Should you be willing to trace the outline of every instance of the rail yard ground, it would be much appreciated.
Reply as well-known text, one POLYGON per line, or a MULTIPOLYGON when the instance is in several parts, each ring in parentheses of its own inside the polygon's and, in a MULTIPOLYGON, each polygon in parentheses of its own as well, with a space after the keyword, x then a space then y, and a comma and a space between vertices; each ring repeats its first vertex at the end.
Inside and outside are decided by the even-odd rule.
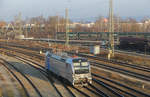
POLYGON ((1 40, 0 43, 0 95, 11 97, 27 97, 25 96, 34 97, 54 97, 58 96, 69 97, 73 96, 78 97, 86 96, 97 97, 124 97, 122 96, 129 97, 148 97, 150 93, 150 75, 149 77, 150 69, 150 59, 144 57, 132 55, 128 55, 123 53, 117 53, 115 59, 120 60, 116 62, 128 62, 128 65, 125 64, 127 63, 121 64, 104 60, 102 59, 106 57, 106 51, 101 51, 100 55, 96 56, 96 59, 88 56, 95 56, 90 54, 89 53, 89 48, 73 46, 70 48, 65 46, 61 44, 52 44, 50 45, 46 42, 29 41, 17 40, 1 40), (77 54, 75 52, 78 48, 78 55, 86 57, 91 61, 92 75, 93 79, 93 83, 88 86, 84 87, 73 87, 67 84, 60 79, 54 75, 50 73, 47 75, 44 68, 45 64, 45 60, 44 53, 47 50, 52 50, 56 51, 57 50, 70 52, 73 54, 77 54), (136 65, 141 67, 142 69, 137 69, 136 65), (147 69, 143 69, 142 68, 149 68, 147 69), (20 80, 18 82, 17 78, 20 80), (13 73, 9 72, 12 71, 13 73))

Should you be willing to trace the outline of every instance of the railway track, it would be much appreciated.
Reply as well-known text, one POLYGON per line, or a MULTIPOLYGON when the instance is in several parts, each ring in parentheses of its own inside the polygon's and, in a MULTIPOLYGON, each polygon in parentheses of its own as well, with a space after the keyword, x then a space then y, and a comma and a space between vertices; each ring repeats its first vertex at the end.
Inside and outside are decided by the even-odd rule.
MULTIPOLYGON (((102 57, 96 56, 92 56, 88 54, 80 53, 81 54, 76 54, 83 57, 85 57, 90 58, 96 60, 103 61, 115 64, 118 64, 125 67, 128 67, 139 70, 146 72, 150 73, 148 72, 150 72, 150 68, 145 66, 142 66, 131 64, 126 63, 114 60, 109 60, 102 57)), ((30 49, 32 48, 25 47, 13 46, 15 47, 24 48, 22 49, 36 50, 34 51, 40 50, 36 48, 30 49)), ((38 57, 42 59, 43 57, 40 56, 36 54, 36 57, 38 57)), ((43 49, 42 51, 51 50, 49 49, 43 49)), ((27 52, 25 53, 31 56, 31 54, 27 52)), ((75 53, 68 52, 68 53, 75 54, 75 53)), ((4 48, 8 49, 10 48, 6 47, 4 48)), ((35 54, 32 55, 35 56, 35 54)))
MULTIPOLYGON (((118 94, 118 91, 119 91, 125 94, 125 95, 127 95, 127 96, 131 96, 131 97, 137 97, 137 96, 131 93, 129 93, 130 92, 125 91, 112 85, 106 83, 100 80, 97 80, 97 79, 92 80, 95 82, 101 85, 101 84, 104 85, 104 87, 108 88, 107 87, 111 87, 107 89, 111 89, 111 91, 116 92, 115 94, 117 94, 119 97, 122 97, 122 95, 118 94), (115 90, 117 90, 115 91, 115 90), (116 91, 117 91, 117 92, 116 91)), ((93 75, 94 76, 94 75, 93 75)))
MULTIPOLYGON (((100 68, 106 69, 111 71, 118 72, 125 75, 133 77, 137 79, 137 78, 141 80, 148 81, 149 83, 150 79, 150 75, 149 77, 150 69, 150 68, 141 66, 133 65, 129 66, 129 64, 125 65, 123 65, 127 63, 121 64, 119 61, 120 64, 119 65, 127 67, 129 67, 139 70, 143 71, 145 73, 146 71, 147 75, 136 72, 135 72, 121 68, 117 67, 116 68, 114 64, 113 66, 107 64, 103 64, 97 61, 102 59, 94 56, 89 56, 86 54, 87 55, 80 54, 76 54, 83 57, 89 58, 91 64, 92 62, 92 65, 100 68)), ((76 53, 71 53, 74 54, 76 53)))
POLYGON ((103 97, 110 97, 110 96, 106 94, 102 91, 101 91, 91 84, 90 85, 91 88, 92 86, 92 89, 88 87, 90 86, 87 87, 85 85, 83 88, 89 91, 98 96, 103 97))
MULTIPOLYGON (((107 87, 110 91, 112 91, 114 94, 116 94, 118 97, 124 97, 118 93, 113 90, 112 90, 112 88, 108 88, 108 86, 110 86, 110 85, 107 84, 103 84, 103 86, 107 87)), ((128 92, 122 90, 117 88, 117 90, 123 91, 121 91, 131 96, 136 97, 136 96, 128 92)), ((139 93, 144 95, 147 95, 147 94, 144 94, 142 92, 133 89, 135 91, 139 93)), ((100 81, 98 81, 100 85, 100 81)), ((122 86, 121 83, 120 86, 122 86)), ((114 88, 113 86, 111 86, 112 87, 114 88)), ((104 94, 101 92, 102 94, 104 94)), ((105 97, 106 97, 106 94, 105 97)), ((101 83, 102 84, 102 83, 101 83)), ((124 86, 124 85, 123 86, 124 86)), ((131 88, 132 89, 132 88, 131 88)), ((99 92, 100 92, 100 91, 99 92)), ((104 95, 103 95, 104 96, 104 95)))
MULTIPOLYGON (((16 67, 15 66, 4 59, 0 58, 0 60, 1 60, 5 63, 2 63, 4 66, 8 68, 5 64, 9 65, 10 66, 18 72, 26 79, 36 92, 37 93, 39 97, 43 97, 40 92, 39 90, 30 79, 31 78, 29 78, 22 72, 16 67)), ((12 73, 14 72, 9 69, 8 70, 16 77, 14 78, 17 78, 20 84, 22 85, 23 89, 25 89, 25 94, 26 92, 26 95, 30 97, 28 91, 27 93, 27 88, 26 90, 25 87, 22 82, 23 81, 19 80, 20 79, 16 76, 18 75, 15 75, 15 73, 12 73)))
MULTIPOLYGON (((130 93, 126 93, 130 95, 130 96, 134 96, 134 97, 136 96, 130 93)), ((122 90, 121 90, 119 91, 126 92, 122 90)), ((40 58, 40 57, 39 56, 39 58, 40 58)))
MULTIPOLYGON (((92 86, 93 89, 91 89, 87 87, 83 87, 89 91, 91 91, 94 94, 98 96, 101 96, 101 97, 110 97, 110 96, 108 96, 106 93, 103 92, 104 92, 99 90, 100 90, 93 86, 93 85, 90 84, 90 86, 92 86), (97 92, 93 91, 96 90, 97 92), (93 90, 93 89, 95 89, 93 90), (106 95, 107 95, 107 96, 106 95)), ((44 68, 43 66, 40 65, 38 65, 39 67, 44 68)), ((22 59, 24 60, 25 58, 22 57, 22 59)), ((33 62, 34 64, 37 64, 37 63, 33 62)), ((119 96, 119 97, 123 97, 123 96, 119 96)), ((30 61, 26 59, 27 61, 30 61)), ((83 94, 85 95, 84 93, 82 93, 83 94)), ((113 91, 112 93, 114 93, 113 91)), ((87 97, 88 95, 86 95, 87 97)), ((30 64, 28 63, 28 64, 30 64)), ((81 93, 81 91, 80 92, 81 93)), ((20 59, 20 58, 19 58, 20 59)), ((78 91, 79 91, 79 90, 78 91)))
POLYGON ((105 69, 119 73, 129 76, 133 77, 137 79, 138 79, 149 82, 150 81, 150 77, 142 74, 137 73, 123 69, 114 67, 113 66, 109 66, 105 64, 103 64, 96 62, 90 61, 92 64, 94 66, 105 69))
MULTIPOLYGON (((59 95, 61 97, 65 97, 63 95, 57 87, 50 75, 47 73, 48 72, 44 70, 46 69, 42 66, 36 63, 31 61, 32 60, 27 60, 27 59, 19 56, 8 53, 6 54, 9 56, 14 57, 19 60, 34 68, 41 72, 47 79, 48 77, 48 79, 50 83, 51 85, 52 83, 52 85, 55 89, 59 95), (34 64, 37 66, 32 65, 34 64)), ((76 97, 67 87, 64 83, 63 85, 67 91, 72 95, 69 96, 73 97, 76 97)), ((54 77, 53 76, 53 78, 54 78, 54 77)), ((64 90, 63 89, 63 91, 64 91, 64 90)))
MULTIPOLYGON (((86 89, 89 91, 90 91, 96 95, 98 96, 105 97, 111 97, 109 96, 105 93, 102 91, 101 91, 97 88, 91 84, 88 85, 92 86, 93 89, 97 91, 98 92, 92 91, 94 90, 87 88, 89 87, 83 87, 86 89)), ((125 97, 112 90, 108 87, 107 88, 107 89, 113 91, 111 92, 117 95, 117 97, 125 97)), ((64 84, 63 84, 66 89, 71 93, 73 97, 76 97, 75 94, 73 94, 69 88, 64 84)), ((90 97, 89 95, 85 94, 79 90, 77 90, 85 96, 89 96, 90 97)), ((38 64, 39 67, 45 68, 44 67, 38 64)), ((28 61, 30 61, 24 58, 21 58, 28 61)), ((38 63, 33 62, 32 63, 36 64, 38 63)), ((107 86, 104 84, 103 84, 103 85, 107 86)), ((24 60, 24 62, 25 62, 25 61, 24 60)), ((29 64, 29 63, 28 62, 28 64, 29 64)), ((60 79, 59 78, 59 80, 60 80, 60 79)), ((74 88, 75 88, 75 87, 74 86, 74 88)))
MULTIPOLYGON (((31 63, 29 63, 29 61, 32 62, 34 64, 38 65, 40 67, 43 68, 44 70, 41 70, 44 71, 45 73, 48 73, 44 71, 45 70, 45 67, 40 65, 41 65, 32 61, 24 58, 22 57, 19 57, 20 60, 26 63, 29 64, 34 67, 31 63), (21 58, 21 59, 20 58, 21 58), (23 60, 22 59, 23 59, 23 60)), ((72 97, 77 97, 75 95, 73 92, 71 92, 72 86, 70 90, 67 85, 65 84, 65 82, 61 81, 61 83, 63 83, 63 85, 68 91, 72 95, 72 97)), ((105 97, 105 96, 103 96, 101 94, 94 92, 92 90, 88 90, 94 94, 98 96, 105 97)), ((85 96, 91 97, 89 95, 82 92, 78 88, 78 92, 80 92, 80 94, 84 95, 85 96)), ((54 75, 53 77, 58 80, 62 80, 56 77, 56 75, 54 75)), ((73 87, 76 88, 77 91, 77 88, 76 87, 73 87)), ((36 67, 36 68, 38 68, 36 67)), ((18 58, 17 58, 18 59, 18 58)), ((51 74, 51 73, 50 73, 51 74)), ((47 75, 48 76, 48 75, 47 75)), ((96 88, 95 88, 96 89, 96 88)), ((98 89, 97 89, 98 90, 98 89)))
MULTIPOLYGON (((143 71, 149 73, 150 72, 150 68, 144 66, 140 66, 126 63, 120 62, 113 60, 109 60, 102 58, 97 57, 99 56, 87 56, 86 54, 86 56, 82 54, 78 54, 81 56, 86 57, 90 58, 89 57, 93 59, 100 60, 104 60, 102 61, 108 62, 108 61, 114 64, 116 64, 116 63, 122 66, 129 67, 134 69, 143 71)), ((121 72, 122 70, 126 72, 126 73, 130 73, 128 75, 138 78, 143 80, 150 81, 150 76, 142 75, 144 74, 136 73, 131 71, 120 69, 121 72)), ((38 57, 42 59, 41 56, 38 56, 38 57)), ((113 68, 115 67, 110 67, 110 66, 108 67, 113 68)), ((119 68, 114 68, 117 69, 119 70, 119 68)), ((101 65, 102 65, 98 63, 95 63, 101 65)), ((104 65, 106 66, 104 63, 103 65, 104 65)))
MULTIPOLYGON (((90 83, 90 87, 91 86, 97 91, 99 92, 92 91, 94 90, 87 88, 89 87, 83 87, 90 91, 97 95, 105 97, 110 97, 102 91, 101 91, 92 85, 90 83), (100 95, 100 93, 101 93, 101 94, 100 95)), ((107 88, 108 90, 117 95, 117 97, 123 97, 123 96, 114 91, 108 87, 107 88)), ((102 85, 106 87, 106 85, 102 84, 102 85)), ((44 68, 43 66, 42 68, 44 68)), ((41 67, 41 66, 40 65, 40 67, 41 67)))
POLYGON ((30 97, 30 96, 26 88, 25 87, 25 86, 21 80, 20 81, 19 77, 17 77, 17 75, 7 66, 5 66, 7 65, 2 62, 0 62, 0 64, 4 66, 15 78, 19 83, 23 89, 25 93, 26 96, 29 97, 30 97))
POLYGON ((83 53, 79 53, 81 54, 77 54, 81 56, 90 58, 96 60, 103 61, 115 64, 124 65, 122 66, 127 67, 139 70, 146 72, 150 72, 150 68, 145 66, 141 66, 133 64, 125 63, 127 62, 122 62, 114 60, 109 60, 105 58, 99 56, 95 56, 83 53))
POLYGON ((106 84, 104 83, 100 83, 97 79, 93 78, 92 80, 98 84, 101 85, 110 91, 117 97, 124 97, 124 96, 115 91, 110 87, 106 84))
MULTIPOLYGON (((37 63, 22 57, 10 54, 7 53, 7 55, 12 56, 21 61, 22 61, 27 64, 31 66, 32 66, 32 67, 37 69, 43 73, 45 73, 43 74, 47 77, 50 77, 48 73, 47 75, 47 71, 46 73, 44 66, 42 66, 37 63), (36 66, 32 65, 35 64, 36 64, 36 66)), ((76 96, 72 91, 71 93, 71 89, 72 89, 74 89, 78 91, 78 92, 86 97, 90 97, 91 95, 84 93, 77 88, 75 87, 71 87, 71 88, 70 90, 68 87, 63 81, 60 82, 64 84, 63 85, 68 92, 70 93, 71 97, 76 97, 76 96)), ((61 93, 60 92, 55 85, 56 84, 52 85, 58 90, 56 91, 60 93, 58 94, 62 97, 63 97, 63 94, 61 93)), ((92 90, 89 90, 92 94, 103 97, 105 96, 102 96, 98 93, 94 93, 92 90)), ((57 79, 55 80, 61 80, 57 78, 58 77, 53 76, 53 78, 57 79)), ((50 74, 52 75, 51 72, 50 74)))
MULTIPOLYGON (((97 78, 103 79, 103 80, 108 81, 117 85, 126 88, 126 89, 129 89, 130 91, 135 92, 141 95, 141 97, 145 96, 144 97, 150 97, 150 95, 142 92, 127 86, 120 83, 119 82, 116 82, 112 80, 92 73, 92 74, 94 77, 97 77, 97 78)), ((136 95, 130 94, 128 93, 129 95, 136 97, 136 95)), ((98 83, 101 83, 103 81, 97 80, 98 83)), ((103 83, 104 83, 104 82, 103 83)))
MULTIPOLYGON (((150 68, 145 66, 141 66, 134 64, 130 64, 128 63, 115 60, 109 60, 105 58, 98 56, 94 56, 90 54, 80 53, 76 54, 83 57, 86 57, 96 60, 107 62, 115 64, 122 65, 122 66, 131 68, 139 70, 146 72, 150 72, 150 68)), ((38 51, 42 50, 44 52, 48 50, 52 50, 48 48, 32 48, 18 45, 12 44, 6 44, 14 47, 16 47, 30 50, 38 51)), ((77 53, 67 52, 71 54, 75 54, 77 53)), ((3 43, 2 45, 4 45, 3 43)))

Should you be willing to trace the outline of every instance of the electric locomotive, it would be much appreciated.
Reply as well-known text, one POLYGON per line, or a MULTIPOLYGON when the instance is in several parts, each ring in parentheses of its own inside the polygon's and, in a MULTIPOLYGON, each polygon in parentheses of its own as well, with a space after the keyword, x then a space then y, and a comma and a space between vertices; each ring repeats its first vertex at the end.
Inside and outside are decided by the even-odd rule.
POLYGON ((88 85, 88 83, 92 83, 92 79, 91 72, 90 64, 87 59, 75 56, 69 56, 65 53, 60 52, 54 53, 46 52, 46 64, 45 68, 49 71, 52 72, 58 76, 63 78, 67 80, 74 86, 78 86, 82 85, 83 86, 88 85))

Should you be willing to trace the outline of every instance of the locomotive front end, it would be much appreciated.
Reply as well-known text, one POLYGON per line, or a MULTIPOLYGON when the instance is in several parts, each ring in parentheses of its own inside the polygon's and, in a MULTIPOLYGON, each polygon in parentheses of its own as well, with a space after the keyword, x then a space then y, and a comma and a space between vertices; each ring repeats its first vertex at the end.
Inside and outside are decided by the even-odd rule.
POLYGON ((90 64, 87 59, 79 58, 78 59, 74 59, 73 62, 74 69, 73 80, 73 85, 76 86, 82 85, 83 86, 88 85, 88 83, 92 83, 92 79, 91 72, 90 64))

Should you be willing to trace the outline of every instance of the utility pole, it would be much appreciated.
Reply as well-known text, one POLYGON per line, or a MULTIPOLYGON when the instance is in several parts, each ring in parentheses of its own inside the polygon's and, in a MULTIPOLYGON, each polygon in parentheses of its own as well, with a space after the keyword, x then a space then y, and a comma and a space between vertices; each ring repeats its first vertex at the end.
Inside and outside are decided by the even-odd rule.
POLYGON ((109 61, 113 56, 114 58, 114 26, 113 13, 113 0, 110 0, 109 4, 110 2, 109 9, 109 50, 108 57, 109 61))
POLYGON ((28 36, 28 26, 26 24, 25 28, 26 34, 26 39, 28 36))
POLYGON ((22 26, 22 22, 21 15, 22 17, 21 12, 16 16, 15 17, 15 28, 14 26, 15 30, 15 35, 22 35, 23 33, 22 26))
POLYGON ((68 12, 68 8, 66 8, 66 46, 70 45, 69 44, 69 25, 68 12))
POLYGON ((57 40, 58 36, 57 37, 58 31, 59 18, 58 14, 56 14, 56 18, 55 21, 56 19, 55 24, 55 40, 57 40))
POLYGON ((55 21, 56 19, 55 24, 55 40, 57 40, 57 15, 56 17, 55 21))
POLYGON ((21 35, 22 33, 22 27, 21 20, 21 16, 22 16, 20 12, 18 17, 19 27, 19 31, 21 35))
POLYGON ((119 14, 117 18, 119 19, 117 19, 118 25, 118 29, 117 29, 119 34, 120 30, 120 19, 119 14))
MULTIPOLYGON (((59 30, 59 16, 57 16, 57 32, 61 32, 59 30)), ((58 39, 58 38, 57 34, 59 33, 56 33, 56 39, 58 39)))
POLYGON ((119 14, 117 18, 119 19, 117 19, 118 25, 118 27, 117 31, 118 29, 117 33, 118 31, 117 38, 117 45, 119 45, 119 39, 120 35, 119 37, 120 31, 120 19, 119 14))
POLYGON ((19 25, 18 24, 19 28, 19 34, 22 35, 22 29, 21 18, 22 14, 21 16, 21 12, 20 12, 17 18, 18 23, 19 25))

